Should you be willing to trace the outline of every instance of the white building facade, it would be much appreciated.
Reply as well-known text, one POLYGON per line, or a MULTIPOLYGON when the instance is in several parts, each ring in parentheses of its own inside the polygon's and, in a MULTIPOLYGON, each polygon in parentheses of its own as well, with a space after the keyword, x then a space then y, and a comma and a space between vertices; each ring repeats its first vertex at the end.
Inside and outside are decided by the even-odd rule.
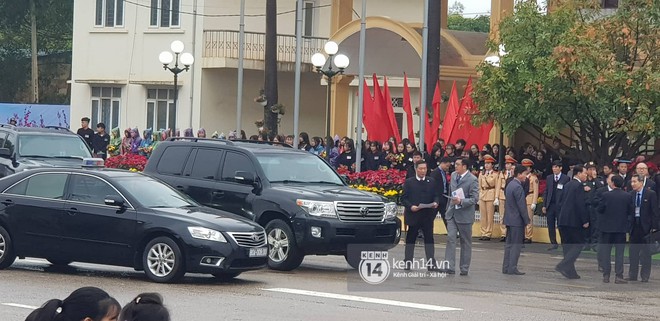
MULTIPOLYGON (((205 128, 209 132, 228 132, 236 128, 236 107, 240 0, 213 1, 209 0, 96 0, 74 2, 74 20, 71 115, 75 127, 79 118, 90 117, 93 123, 104 122, 107 128, 126 128, 131 127, 161 129, 205 128), (168 49, 173 40, 181 40, 185 45, 185 52, 193 53, 195 60, 189 71, 178 75, 178 102, 174 105, 173 75, 158 62, 159 53, 168 49)), ((322 136, 325 125, 326 88, 319 75, 313 71, 310 60, 313 53, 322 51, 323 46, 330 34, 332 0, 305 0, 303 14, 303 65, 301 99, 300 130, 322 136)), ((263 107, 253 101, 263 87, 265 13, 265 0, 246 0, 245 68, 242 122, 242 128, 249 134, 256 133, 255 121, 263 118, 263 107)), ((278 62, 279 102, 286 106, 286 113, 282 116, 279 133, 290 134, 293 130, 293 114, 296 0, 278 0, 278 62)), ((399 20, 412 22, 421 21, 423 0, 408 1, 384 0, 369 7, 369 15, 396 15, 399 20)), ((360 1, 355 1, 354 19, 358 19, 360 1)), ((357 98, 349 97, 348 104, 357 106, 357 98)), ((357 80, 351 84, 352 91, 357 92, 357 80)), ((358 56, 350 56, 352 64, 357 64, 358 56)), ((417 95, 413 87, 413 100, 417 95)), ((393 94, 401 91, 393 88, 393 94)))

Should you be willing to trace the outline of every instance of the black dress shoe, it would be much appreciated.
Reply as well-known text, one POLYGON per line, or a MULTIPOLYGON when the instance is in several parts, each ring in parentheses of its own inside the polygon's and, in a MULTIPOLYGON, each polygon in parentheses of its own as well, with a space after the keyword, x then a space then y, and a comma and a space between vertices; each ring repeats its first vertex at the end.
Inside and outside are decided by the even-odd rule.
POLYGON ((649 279, 641 279, 641 282, 644 283, 648 283, 649 281, 649 279))
POLYGON ((618 277, 616 278, 614 283, 617 284, 627 284, 628 282, 622 278, 618 277))
POLYGON ((562 274, 565 278, 570 279, 571 277, 571 275, 566 271, 558 267, 555 267, 555 271, 556 271, 562 274))
POLYGON ((532 243, 532 239, 525 239, 523 243, 526 244, 531 244, 532 243))
POLYGON ((526 273, 518 271, 517 269, 516 271, 514 271, 507 274, 512 275, 519 275, 517 276, 525 275, 526 273))
POLYGON ((467 276, 468 275, 468 271, 461 271, 460 274, 462 276, 467 276))
POLYGON ((558 250, 556 249, 558 249, 558 245, 556 244, 552 245, 549 249, 548 247, 548 251, 558 250))
MULTIPOLYGON (((610 278, 608 277, 603 277, 603 283, 610 283, 610 278)), ((617 280, 618 282, 618 278, 616 281, 615 279, 615 284, 617 280)))
POLYGON ((500 242, 505 242, 506 241, 506 237, 501 237, 500 240, 500 242))
POLYGON ((485 241, 490 241, 491 239, 491 237, 483 237, 482 240, 485 241))
POLYGON ((581 279, 581 277, 576 273, 571 275, 570 275, 569 279, 581 279))

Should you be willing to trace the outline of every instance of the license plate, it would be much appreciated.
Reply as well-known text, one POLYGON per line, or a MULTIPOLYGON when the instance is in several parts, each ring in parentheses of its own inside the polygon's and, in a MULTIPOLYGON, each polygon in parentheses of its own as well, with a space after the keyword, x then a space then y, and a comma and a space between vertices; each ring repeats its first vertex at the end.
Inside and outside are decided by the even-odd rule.
POLYGON ((266 247, 262 247, 260 248, 253 248, 249 249, 249 257, 263 257, 267 256, 268 252, 268 248, 266 247))

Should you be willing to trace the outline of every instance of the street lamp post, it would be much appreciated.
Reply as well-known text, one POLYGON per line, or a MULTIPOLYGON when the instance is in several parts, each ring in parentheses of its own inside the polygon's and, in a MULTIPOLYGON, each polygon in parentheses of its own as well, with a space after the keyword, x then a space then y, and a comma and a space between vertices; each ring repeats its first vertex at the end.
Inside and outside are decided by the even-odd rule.
MULTIPOLYGON (((332 78, 339 74, 343 74, 345 69, 349 64, 349 58, 343 54, 337 54, 338 50, 338 44, 332 41, 328 41, 324 46, 324 50, 328 57, 327 57, 322 53, 316 53, 311 57, 311 61, 317 72, 323 75, 327 78, 327 91, 326 114, 326 135, 327 139, 332 139, 330 126, 331 90, 332 78), (337 69, 332 68, 334 63, 334 65, 337 69)), ((329 159, 329 155, 330 153, 327 142, 325 146, 326 159, 329 159)))
POLYGON ((185 52, 183 54, 184 46, 182 41, 176 40, 171 43, 170 48, 172 52, 166 51, 161 52, 159 56, 159 61, 163 64, 163 68, 173 73, 174 77, 174 82, 173 86, 174 94, 173 100, 174 110, 177 111, 178 89, 178 74, 184 71, 188 71, 190 67, 194 62, 194 58, 192 54, 185 52), (178 67, 180 62, 183 68, 178 67), (175 63, 172 67, 169 64, 175 63))

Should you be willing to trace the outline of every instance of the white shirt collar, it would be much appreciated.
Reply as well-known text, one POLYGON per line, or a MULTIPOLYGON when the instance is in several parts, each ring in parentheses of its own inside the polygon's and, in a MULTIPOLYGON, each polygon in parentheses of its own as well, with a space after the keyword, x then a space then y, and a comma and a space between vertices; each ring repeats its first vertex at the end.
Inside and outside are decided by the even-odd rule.
POLYGON ((575 177, 574 178, 574 179, 581 183, 583 182, 579 179, 580 178, 575 177))
POLYGON ((424 181, 425 179, 425 177, 420 178, 420 177, 416 175, 416 179, 419 181, 424 181))
POLYGON ((612 191, 613 190, 608 184, 607 189, 608 187, 608 191, 612 191))

